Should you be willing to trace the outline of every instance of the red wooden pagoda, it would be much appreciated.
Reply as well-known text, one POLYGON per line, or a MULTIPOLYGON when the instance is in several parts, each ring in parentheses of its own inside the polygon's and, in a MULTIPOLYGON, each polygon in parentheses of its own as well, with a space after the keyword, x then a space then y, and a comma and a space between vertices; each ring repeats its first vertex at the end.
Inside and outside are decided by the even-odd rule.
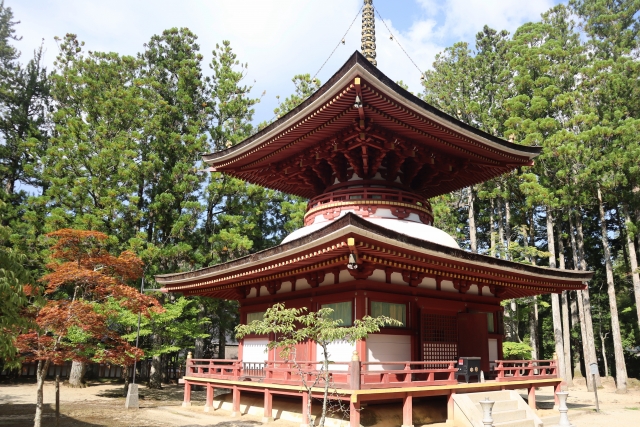
MULTIPOLYGON (((465 390, 518 388, 560 384, 553 361, 519 364, 502 361, 503 322, 501 300, 583 288, 591 273, 552 269, 510 262, 461 250, 453 238, 433 226, 432 197, 476 184, 529 164, 541 149, 516 145, 475 129, 445 114, 395 84, 357 51, 331 79, 298 107, 248 139, 229 149, 203 156, 212 169, 247 181, 309 199, 303 226, 277 246, 236 260, 195 271, 156 276, 166 292, 239 300, 242 323, 258 318, 275 302, 284 302, 286 307, 329 308, 347 324, 366 315, 387 315, 401 321, 404 327, 385 329, 352 346, 337 342, 330 348, 335 380, 342 396, 351 402, 351 425, 359 425, 359 406, 362 401, 398 398, 404 402, 405 424, 410 426, 411 398, 437 394, 450 396, 465 390), (471 385, 458 385, 455 362, 462 356, 481 357, 481 369, 497 381, 471 385), (360 360, 351 360, 355 350, 360 360)), ((265 417, 270 418, 272 394, 299 395, 299 382, 294 371, 272 351, 265 353, 268 337, 253 336, 241 341, 238 361, 190 360, 186 377, 185 402, 192 384, 233 389, 234 410, 238 410, 241 391, 262 392, 265 397, 265 417)), ((315 362, 320 357, 314 343, 308 342, 295 349, 298 363, 315 362)))

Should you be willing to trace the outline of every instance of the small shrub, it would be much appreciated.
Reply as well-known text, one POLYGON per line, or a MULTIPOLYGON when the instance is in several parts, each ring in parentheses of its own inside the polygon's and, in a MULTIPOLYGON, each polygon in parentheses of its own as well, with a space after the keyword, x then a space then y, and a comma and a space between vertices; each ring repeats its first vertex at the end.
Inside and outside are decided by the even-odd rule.
POLYGON ((503 342, 503 355, 506 360, 530 360, 531 356, 532 348, 528 344, 515 342, 503 342))

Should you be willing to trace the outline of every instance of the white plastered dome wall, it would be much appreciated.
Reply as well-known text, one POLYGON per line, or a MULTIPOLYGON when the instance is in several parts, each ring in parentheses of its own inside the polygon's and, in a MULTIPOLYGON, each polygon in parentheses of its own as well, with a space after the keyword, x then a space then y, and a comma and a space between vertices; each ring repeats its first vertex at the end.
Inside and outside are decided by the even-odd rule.
MULTIPOLYGON (((457 249, 461 249, 456 241, 449 235, 445 232, 435 227, 418 222, 397 219, 377 218, 362 218, 371 223, 407 236, 430 242, 457 249)), ((331 222, 321 221, 301 228, 288 235, 282 242, 283 244, 297 239, 303 237, 328 225, 331 222)), ((340 216, 342 216, 348 212, 343 211, 340 216)))

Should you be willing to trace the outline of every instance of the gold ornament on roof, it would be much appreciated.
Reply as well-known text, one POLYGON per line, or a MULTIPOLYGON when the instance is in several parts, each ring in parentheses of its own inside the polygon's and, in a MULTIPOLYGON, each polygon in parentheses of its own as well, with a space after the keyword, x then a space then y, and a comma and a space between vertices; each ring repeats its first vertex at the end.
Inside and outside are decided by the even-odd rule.
POLYGON ((374 9, 372 3, 373 0, 364 0, 364 5, 362 13, 362 26, 361 53, 375 66, 377 66, 376 55, 375 32, 375 22, 374 9))

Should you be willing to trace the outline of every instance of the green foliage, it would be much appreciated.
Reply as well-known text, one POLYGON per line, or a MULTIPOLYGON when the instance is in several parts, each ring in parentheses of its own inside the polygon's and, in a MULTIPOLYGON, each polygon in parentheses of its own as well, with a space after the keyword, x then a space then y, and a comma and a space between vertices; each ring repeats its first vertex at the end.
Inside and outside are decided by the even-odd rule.
POLYGON ((29 308, 31 304, 39 306, 44 302, 39 296, 40 290, 35 285, 34 279, 30 271, 24 267, 26 259, 25 255, 16 254, 0 246, 0 332, 0 358, 8 362, 6 366, 10 368, 19 365, 17 358, 16 339, 19 334, 33 327, 34 323, 29 308))
POLYGON ((379 331, 380 327, 387 325, 392 326, 402 326, 401 322, 384 316, 373 318, 367 315, 361 320, 355 320, 353 326, 343 328, 341 319, 333 320, 331 314, 334 310, 330 308, 323 308, 315 312, 307 312, 306 308, 295 308, 287 309, 281 302, 266 310, 263 320, 255 320, 249 325, 237 325, 236 330, 236 339, 241 339, 249 334, 268 335, 272 333, 276 334, 276 339, 269 342, 268 347, 280 349, 280 355, 287 360, 291 355, 291 351, 297 344, 310 340, 322 346, 325 351, 325 356, 328 360, 329 356, 326 351, 328 344, 338 340, 342 340, 352 343, 365 338, 368 334, 379 331))
MULTIPOLYGON (((286 360, 291 359, 298 369, 302 369, 297 363, 294 350, 296 345, 302 343, 310 341, 316 343, 322 347, 323 359, 320 373, 315 372, 315 377, 311 382, 303 381, 310 403, 312 395, 312 390, 318 383, 322 382, 324 386, 323 407, 319 427, 324 426, 327 410, 328 395, 330 384, 329 370, 330 356, 327 345, 335 341, 344 341, 352 343, 366 338, 368 334, 378 332, 384 325, 395 326, 402 326, 401 322, 385 316, 379 316, 375 318, 368 316, 355 320, 353 326, 347 327, 342 326, 342 319, 332 319, 333 308, 322 308, 315 312, 307 312, 307 307, 286 309, 284 304, 276 303, 266 311, 262 320, 255 320, 247 325, 237 325, 236 330, 236 338, 240 340, 249 334, 268 335, 274 334, 275 339, 268 342, 268 349, 279 349, 281 357, 286 360)), ((310 411, 308 422, 312 423, 310 411)))
POLYGON ((531 353, 532 349, 530 345, 524 343, 518 342, 503 342, 503 355, 506 360, 531 360, 531 353))

